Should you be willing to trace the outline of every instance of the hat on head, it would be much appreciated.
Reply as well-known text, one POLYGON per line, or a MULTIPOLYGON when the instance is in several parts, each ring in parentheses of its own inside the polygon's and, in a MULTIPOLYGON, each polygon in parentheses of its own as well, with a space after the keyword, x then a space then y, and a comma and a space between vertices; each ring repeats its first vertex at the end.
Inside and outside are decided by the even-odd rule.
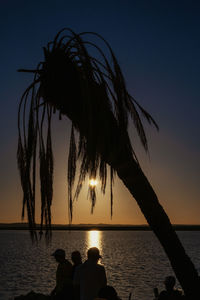
POLYGON ((87 253, 89 259, 90 258, 96 258, 94 259, 98 258, 101 258, 101 256, 99 252, 99 249, 95 247, 93 247, 89 249, 87 253))
POLYGON ((57 249, 54 253, 50 254, 55 257, 57 257, 55 256, 65 258, 65 251, 62 249, 57 249))

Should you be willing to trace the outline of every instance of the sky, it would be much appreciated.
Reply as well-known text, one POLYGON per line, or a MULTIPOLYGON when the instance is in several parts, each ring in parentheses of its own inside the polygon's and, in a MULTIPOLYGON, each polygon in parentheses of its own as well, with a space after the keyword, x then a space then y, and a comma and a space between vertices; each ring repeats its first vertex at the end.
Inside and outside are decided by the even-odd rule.
MULTIPOLYGON (((200 128, 199 123, 200 103, 199 99, 200 93, 200 6, 199 1, 172 0, 167 1, 131 0, 72 1, 32 0, 0 0, 0 27, 1 47, 0 64, 1 68, 0 77, 0 136, 1 140, 0 155, 0 222, 21 222, 22 194, 16 161, 17 141, 17 114, 20 97, 27 86, 32 80, 31 75, 16 72, 20 68, 34 69, 43 58, 42 47, 52 40, 60 29, 68 27, 76 32, 91 31, 99 33, 110 43, 120 64, 125 77, 128 90, 147 111, 154 117, 160 128, 159 132, 146 125, 147 135, 149 142, 149 154, 147 155, 139 144, 131 124, 130 132, 135 149, 143 170, 153 187, 161 204, 164 208, 173 224, 200 224, 200 156, 200 128)), ((93 216, 90 213, 90 202, 87 198, 87 180, 78 201, 74 204, 74 212, 73 223, 147 224, 134 199, 118 178, 116 178, 114 188, 114 216, 110 218, 109 188, 103 197, 97 185, 97 202, 93 216)), ((54 158, 55 162, 54 187, 54 195, 52 207, 52 222, 58 224, 68 224, 67 191, 67 153, 69 129, 69 124, 67 120, 55 121, 54 134, 54 158)), ((37 221, 39 221, 40 213, 39 193, 37 193, 37 221)))

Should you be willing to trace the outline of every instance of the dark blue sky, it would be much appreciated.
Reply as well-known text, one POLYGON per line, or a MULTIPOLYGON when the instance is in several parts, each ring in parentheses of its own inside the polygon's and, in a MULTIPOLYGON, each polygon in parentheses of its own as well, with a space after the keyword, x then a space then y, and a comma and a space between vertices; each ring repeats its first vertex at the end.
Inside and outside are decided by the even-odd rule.
MULTIPOLYGON (((200 223, 200 189, 199 185, 200 163, 199 155, 200 151, 200 128, 199 124, 200 102, 200 71, 200 5, 198 1, 133 1, 45 1, 19 1, 0 0, 0 25, 1 49, 0 64, 1 68, 0 77, 1 84, 0 93, 0 129, 1 144, 0 167, 0 194, 1 210, 0 221, 15 221, 20 219, 21 193, 16 165, 17 133, 17 109, 20 97, 24 89, 31 80, 31 75, 15 72, 19 68, 35 68, 38 62, 43 60, 42 47, 52 40, 57 32, 64 27, 71 27, 75 32, 88 31, 95 31, 102 35, 111 45, 122 67, 129 90, 134 97, 153 115, 160 127, 159 134, 147 127, 150 140, 150 160, 144 156, 143 150, 137 146, 138 153, 145 172, 152 183, 159 197, 160 201, 174 223, 200 223)), ((116 180, 116 209, 114 214, 113 223, 143 223, 144 221, 134 202, 120 183, 116 180), (121 203, 120 198, 126 199, 121 203)), ((59 181, 65 182, 65 174, 63 158, 65 147, 60 136, 59 147, 56 151, 60 154, 57 165, 54 210, 55 222, 65 223, 65 217, 56 205, 63 208, 65 193, 64 188, 59 186, 59 181)), ((89 203, 82 216, 75 217, 75 222, 101 222, 102 205, 97 206, 95 214, 92 218, 89 214, 89 203)), ((109 215, 102 222, 110 222, 109 215)), ((59 127, 64 134, 64 127, 59 127)))

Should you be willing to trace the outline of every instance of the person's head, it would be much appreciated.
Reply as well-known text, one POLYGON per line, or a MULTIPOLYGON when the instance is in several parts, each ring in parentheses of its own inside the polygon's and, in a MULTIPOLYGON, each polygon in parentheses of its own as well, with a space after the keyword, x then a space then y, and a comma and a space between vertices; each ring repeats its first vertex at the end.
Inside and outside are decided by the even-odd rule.
POLYGON ((108 285, 100 289, 99 294, 98 292, 98 297, 101 298, 109 300, 120 300, 115 289, 111 286, 108 285))
POLYGON ((101 256, 99 252, 99 249, 95 247, 93 247, 89 249, 87 253, 88 260, 92 260, 98 262, 99 258, 101 258, 101 256))
POLYGON ((83 263, 82 262, 82 260, 81 255, 79 251, 73 251, 71 254, 71 259, 75 266, 76 265, 83 263))
POLYGON ((59 262, 59 263, 64 261, 65 259, 65 251, 62 249, 58 249, 51 255, 54 256, 57 262, 59 262))
POLYGON ((168 291, 173 289, 175 285, 176 282, 175 277, 171 276, 167 276, 165 279, 164 283, 166 288, 167 291, 168 289, 168 291))

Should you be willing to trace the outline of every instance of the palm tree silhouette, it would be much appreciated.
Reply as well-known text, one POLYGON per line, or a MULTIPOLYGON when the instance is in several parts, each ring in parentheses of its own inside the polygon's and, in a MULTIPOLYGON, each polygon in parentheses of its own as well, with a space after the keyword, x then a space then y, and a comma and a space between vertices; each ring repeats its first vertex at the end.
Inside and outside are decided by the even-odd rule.
MULTIPOLYGON (((36 239, 35 208, 36 162, 36 150, 39 149, 41 193, 41 230, 45 227, 47 235, 51 232, 51 205, 53 193, 53 158, 51 140, 51 124, 52 114, 57 110, 61 116, 66 115, 72 122, 68 162, 68 188, 69 216, 72 221, 73 205, 73 200, 78 197, 86 175, 93 178, 100 177, 102 193, 105 193, 108 169, 110 174, 111 215, 113 202, 112 189, 115 172, 126 186, 137 202, 148 223, 163 247, 169 259, 173 269, 188 299, 194 299, 199 291, 198 287, 199 281, 198 274, 193 264, 187 255, 172 226, 168 217, 160 204, 154 191, 143 173, 131 144, 127 130, 129 117, 131 117, 143 146, 148 152, 148 145, 140 114, 144 116, 147 121, 158 129, 156 122, 152 118, 127 91, 122 73, 116 58, 109 44, 100 35, 90 32, 76 34, 70 29, 64 29, 58 33, 53 41, 44 48, 44 61, 40 62, 36 70, 18 70, 24 72, 34 72, 34 82, 26 89, 20 101, 18 118, 19 138, 17 155, 22 187, 24 196, 23 201, 22 218, 26 208, 31 236, 36 239), (76 172, 76 166, 78 159, 81 163, 78 183, 74 195, 72 194, 76 172), (104 52, 98 44, 93 42, 94 37, 105 46, 104 52), (111 63, 107 60, 106 50, 110 56, 111 63)), ((96 199, 95 188, 89 188, 93 212, 96 199)))

